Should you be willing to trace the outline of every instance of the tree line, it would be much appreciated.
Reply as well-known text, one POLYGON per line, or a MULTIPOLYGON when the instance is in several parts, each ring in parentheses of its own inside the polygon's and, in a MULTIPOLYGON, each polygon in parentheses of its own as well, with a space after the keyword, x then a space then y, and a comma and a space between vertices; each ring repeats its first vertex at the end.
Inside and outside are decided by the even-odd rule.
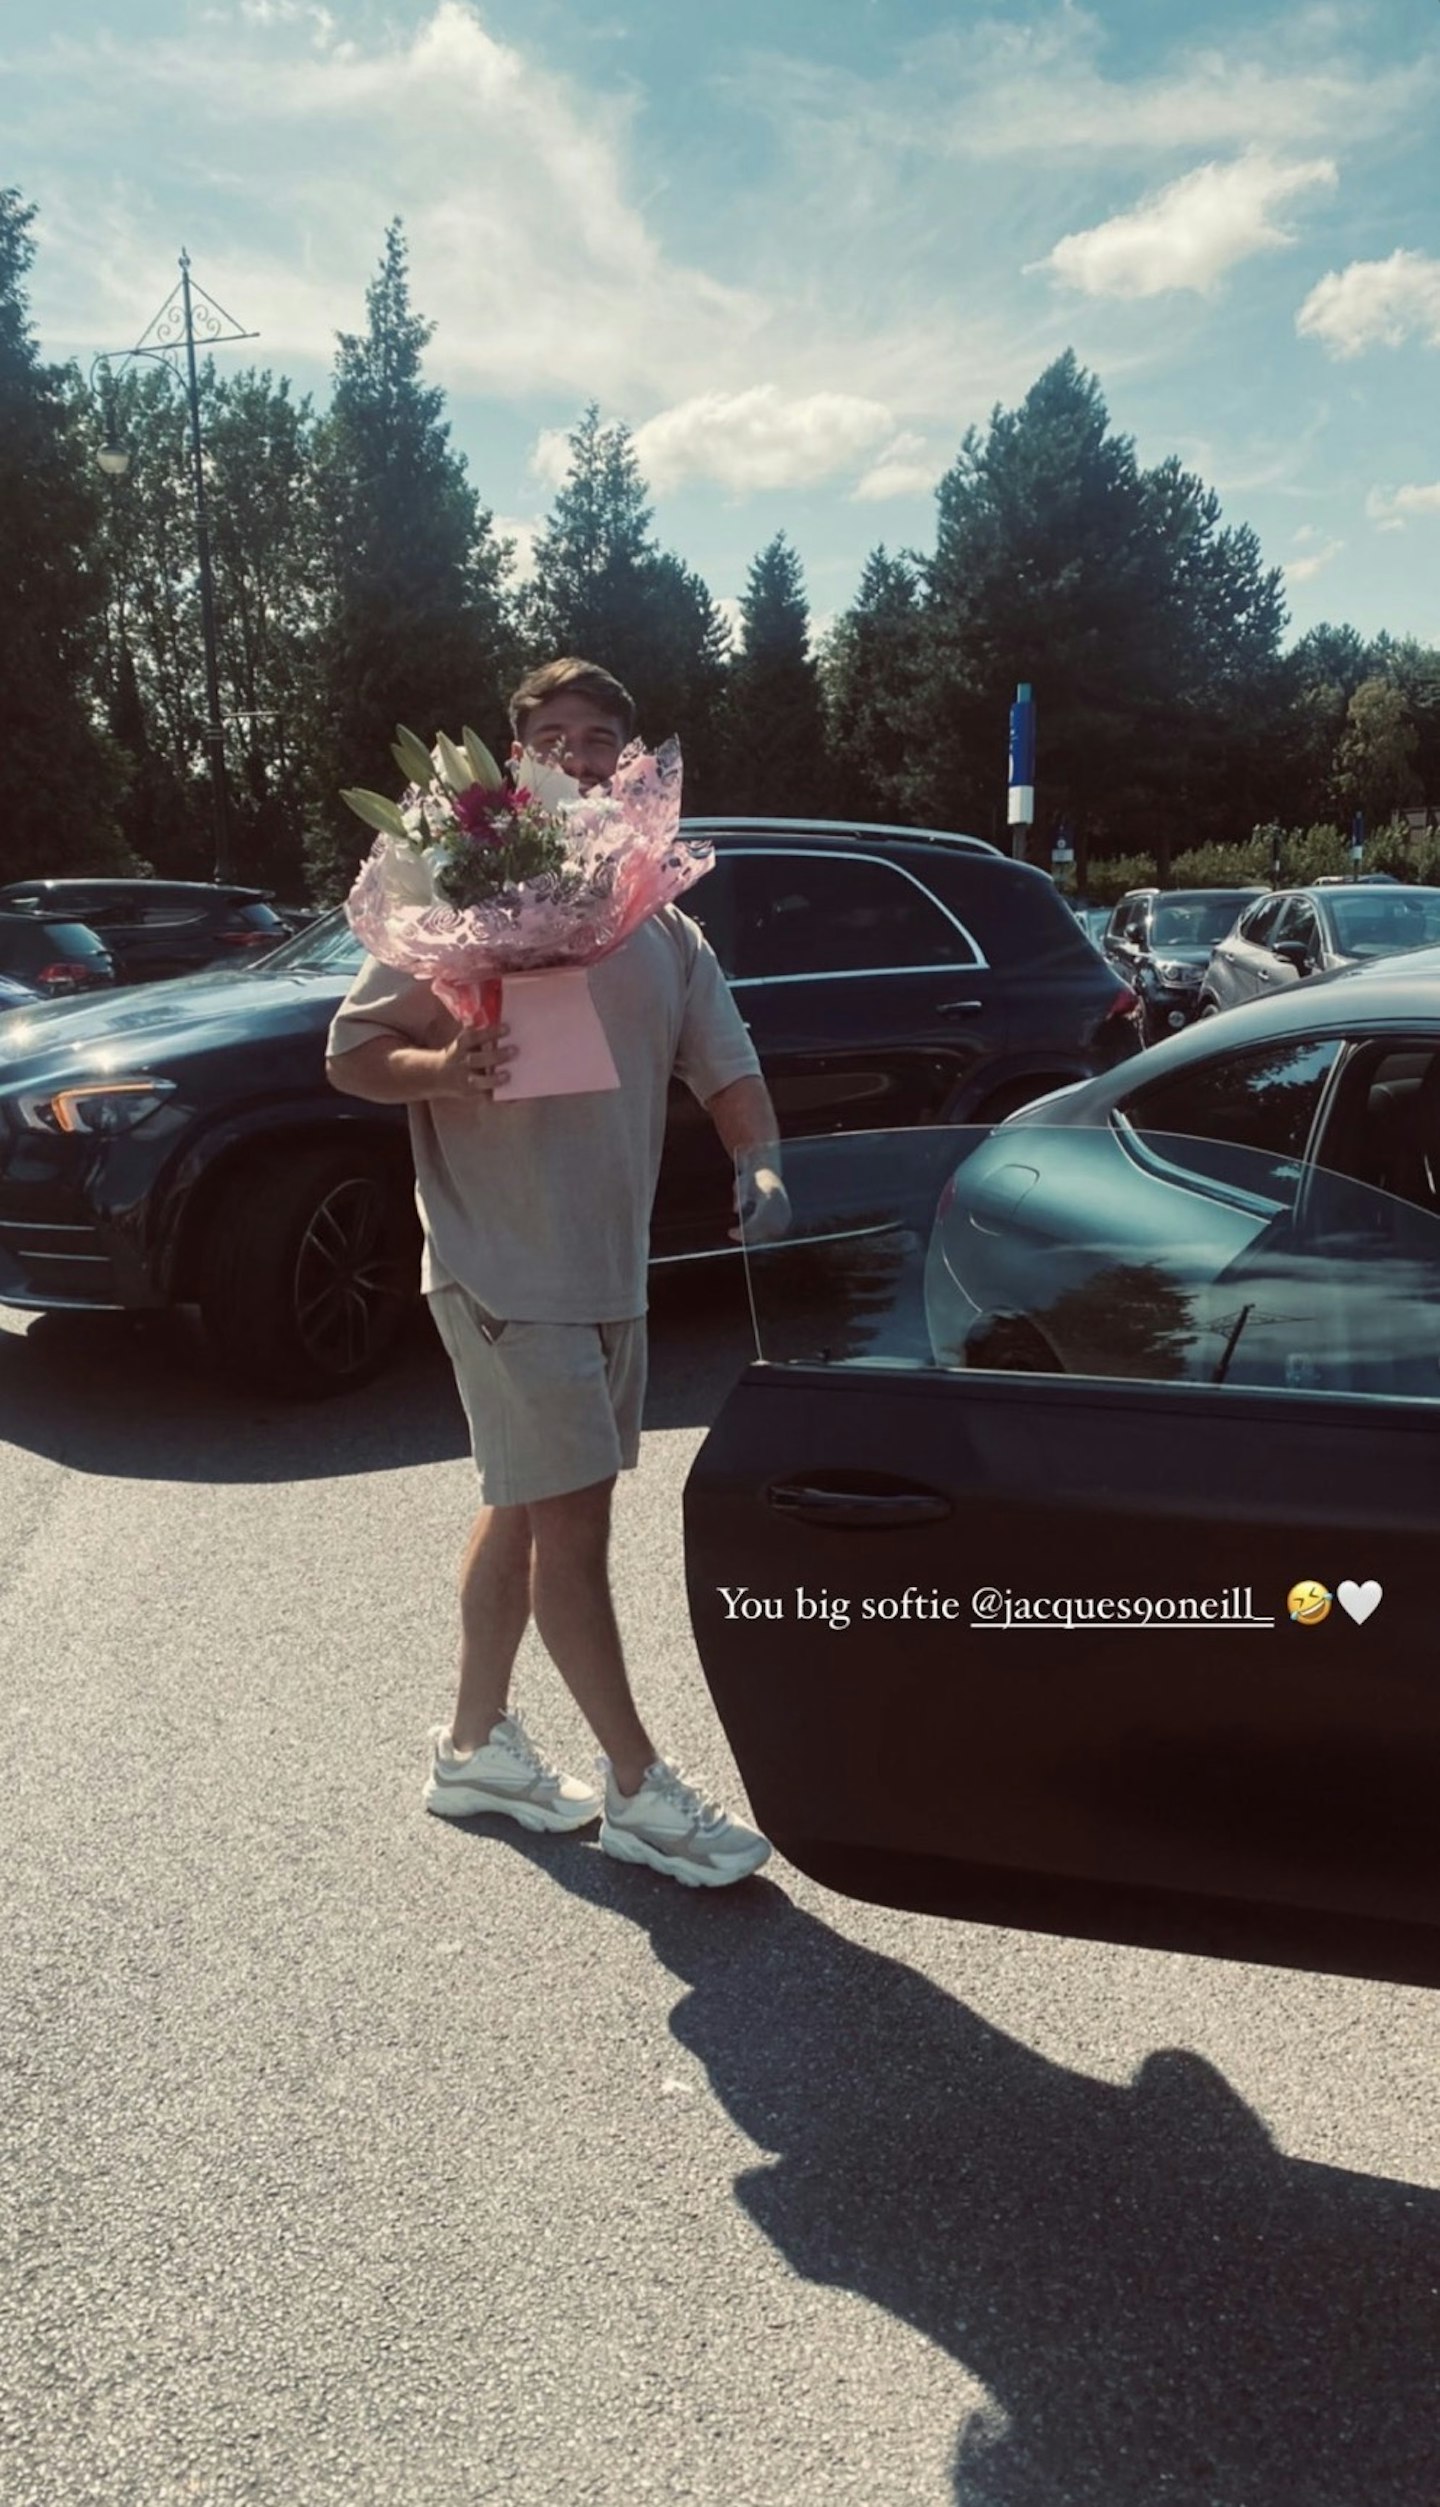
MULTIPOLYGON (((365 839, 336 797, 342 783, 390 787, 393 726, 475 728, 500 745, 506 692, 533 659, 572 650, 603 661, 633 689, 647 735, 682 734, 690 811, 857 817, 968 830, 1003 841, 1006 718, 1017 681, 1033 683, 1040 715, 1038 858, 1063 826, 1096 887, 1137 861, 1218 860, 1262 830, 1343 828, 1359 810, 1372 828, 1440 798, 1440 652, 1411 640, 1323 625, 1286 650, 1283 586, 1248 526, 1226 526, 1215 493, 1172 458, 1147 471, 1111 423, 1099 383, 1067 351, 1015 407, 968 431, 938 488, 934 549, 871 553, 852 604, 816 642, 799 557, 783 531, 752 559, 734 633, 702 577, 661 544, 629 430, 589 407, 569 435, 569 462, 524 581, 450 438, 442 393, 423 378, 432 326, 412 305, 403 229, 389 228, 359 331, 338 335, 330 403, 322 410, 270 371, 201 369, 200 390, 234 856, 240 876, 293 898, 343 895, 365 839)), ((34 210, 13 190, 0 192, 0 554, 9 596, 0 617, 0 724, 9 771, 0 876, 143 868, 204 879, 214 869, 202 630, 184 397, 139 361, 116 369, 109 414, 133 458, 123 481, 97 473, 98 413, 81 372, 42 361, 28 315, 34 210)))

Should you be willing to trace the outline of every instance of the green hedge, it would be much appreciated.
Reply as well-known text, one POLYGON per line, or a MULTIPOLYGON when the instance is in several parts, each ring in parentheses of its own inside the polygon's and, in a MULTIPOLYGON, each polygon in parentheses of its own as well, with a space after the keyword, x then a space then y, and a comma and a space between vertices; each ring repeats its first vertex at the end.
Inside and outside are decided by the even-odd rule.
MULTIPOLYGON (((1270 884, 1275 838, 1279 838, 1280 886, 1302 885, 1327 875, 1348 873, 1351 866, 1348 834, 1329 824, 1299 829, 1256 828, 1246 842, 1207 845, 1173 855, 1168 886, 1172 889, 1270 884)), ((1440 832, 1412 833, 1402 819, 1374 831, 1366 840, 1362 868, 1367 871, 1387 871, 1407 882, 1440 885, 1440 832)), ((1113 902, 1131 888, 1158 884, 1157 862, 1152 855, 1133 855, 1090 862, 1085 893, 1096 903, 1113 902)))

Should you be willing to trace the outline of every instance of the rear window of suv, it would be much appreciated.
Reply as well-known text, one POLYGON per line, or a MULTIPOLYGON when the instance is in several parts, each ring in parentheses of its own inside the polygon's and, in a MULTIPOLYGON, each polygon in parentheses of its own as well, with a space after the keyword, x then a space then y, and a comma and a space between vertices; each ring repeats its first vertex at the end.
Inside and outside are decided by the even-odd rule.
POLYGON ((978 952, 969 936, 925 888, 903 870, 873 857, 803 851, 737 851, 726 856, 732 892, 728 972, 738 981, 977 963, 978 952))

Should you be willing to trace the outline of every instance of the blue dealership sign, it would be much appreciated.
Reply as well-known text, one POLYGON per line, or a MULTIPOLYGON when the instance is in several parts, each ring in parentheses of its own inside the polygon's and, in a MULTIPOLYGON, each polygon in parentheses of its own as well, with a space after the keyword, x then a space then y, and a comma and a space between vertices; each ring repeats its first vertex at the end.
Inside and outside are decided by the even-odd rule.
POLYGON ((1021 682, 1017 685, 1016 699, 1010 710, 1009 725, 1008 824, 1033 824, 1036 744, 1036 711, 1030 684, 1021 682))

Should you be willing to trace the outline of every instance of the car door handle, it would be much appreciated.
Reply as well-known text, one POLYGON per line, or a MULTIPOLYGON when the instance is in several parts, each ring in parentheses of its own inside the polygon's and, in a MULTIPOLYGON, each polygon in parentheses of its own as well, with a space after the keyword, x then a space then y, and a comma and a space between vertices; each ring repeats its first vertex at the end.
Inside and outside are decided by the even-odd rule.
POLYGON ((977 999, 957 999, 936 1004, 938 1015, 964 1015, 980 1013, 984 1008, 984 1001, 977 999))
POLYGON ((871 1490, 827 1487, 822 1482, 776 1483, 766 1491, 768 1504, 788 1520, 812 1523, 820 1527, 845 1530, 903 1528, 947 1519, 953 1510, 951 1500, 937 1490, 920 1487, 871 1490))

